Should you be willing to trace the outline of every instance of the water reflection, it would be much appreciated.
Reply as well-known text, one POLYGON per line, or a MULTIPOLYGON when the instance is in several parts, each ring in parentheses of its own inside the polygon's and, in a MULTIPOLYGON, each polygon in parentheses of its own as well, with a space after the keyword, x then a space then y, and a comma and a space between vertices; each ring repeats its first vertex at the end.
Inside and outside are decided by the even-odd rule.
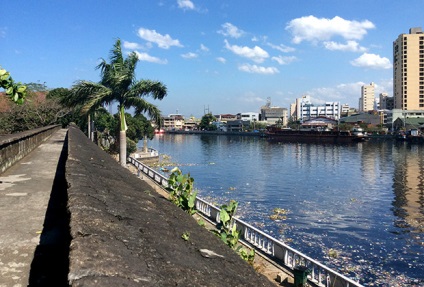
POLYGON ((246 137, 166 135, 153 141, 152 146, 181 164, 184 173, 190 172, 202 197, 209 198, 211 202, 222 203, 234 198, 240 202, 240 215, 249 222, 275 237, 281 239, 305 253, 366 284, 374 283, 380 286, 414 286, 414 280, 424 280, 423 208, 424 168, 424 146, 399 145, 391 142, 370 142, 351 145, 286 144, 270 143, 262 139, 246 137), (286 220, 271 220, 272 209, 279 207, 288 211, 286 220), (337 258, 329 256, 329 249, 337 250, 337 258))
POLYGON ((394 156, 394 160, 395 170, 393 178, 393 188, 395 196, 393 203, 393 212, 398 218, 395 223, 397 227, 402 228, 406 232, 411 231, 417 233, 423 233, 424 229, 424 151, 420 146, 403 144, 396 147, 397 151, 396 156, 394 156))

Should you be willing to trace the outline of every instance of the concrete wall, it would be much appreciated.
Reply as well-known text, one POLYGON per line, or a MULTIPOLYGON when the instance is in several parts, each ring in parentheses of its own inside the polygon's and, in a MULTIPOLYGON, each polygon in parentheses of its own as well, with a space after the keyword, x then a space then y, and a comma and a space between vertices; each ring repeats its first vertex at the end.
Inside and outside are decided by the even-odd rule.
POLYGON ((195 219, 160 195, 145 181, 138 178, 92 142, 81 131, 71 126, 68 131, 68 156, 66 164, 66 176, 71 239, 69 257, 69 283, 71 287, 84 286, 246 286, 274 286, 274 284, 259 274, 216 236, 197 223, 195 219))
POLYGON ((45 140, 53 133, 59 129, 60 129, 60 125, 51 125, 53 126, 44 127, 9 135, 0 136, 0 174, 2 173, 16 162, 24 157, 45 140))

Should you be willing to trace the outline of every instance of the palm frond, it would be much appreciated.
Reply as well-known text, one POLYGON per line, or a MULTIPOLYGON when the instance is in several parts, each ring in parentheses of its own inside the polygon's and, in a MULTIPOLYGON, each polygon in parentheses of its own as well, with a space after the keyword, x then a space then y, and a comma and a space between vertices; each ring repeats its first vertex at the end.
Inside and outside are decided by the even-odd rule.
POLYGON ((69 106, 81 106, 81 113, 85 114, 99 107, 104 103, 112 101, 111 97, 112 91, 108 88, 100 84, 92 82, 84 81, 80 81, 71 88, 69 103, 69 106))
POLYGON ((137 97, 135 96, 142 97, 150 96, 154 99, 162 100, 167 94, 167 89, 165 85, 158 81, 146 80, 140 80, 134 84, 129 92, 130 96, 137 97))

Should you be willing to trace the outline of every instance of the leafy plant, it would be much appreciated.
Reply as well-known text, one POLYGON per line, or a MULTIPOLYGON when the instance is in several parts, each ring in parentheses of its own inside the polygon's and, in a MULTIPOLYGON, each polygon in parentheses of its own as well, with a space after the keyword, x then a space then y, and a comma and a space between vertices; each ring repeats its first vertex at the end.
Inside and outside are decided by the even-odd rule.
POLYGON ((231 200, 228 205, 225 204, 220 206, 220 223, 216 225, 217 229, 211 231, 222 239, 221 240, 238 253, 242 259, 253 265, 255 254, 255 250, 251 248, 250 252, 240 246, 237 247, 238 242, 240 237, 240 231, 238 231, 235 223, 234 218, 238 205, 238 201, 231 200))
POLYGON ((26 93, 27 87, 23 85, 19 82, 20 83, 15 83, 10 74, 7 70, 0 68, 0 87, 5 89, 5 92, 8 97, 13 101, 18 104, 22 104, 23 103, 26 96, 26 93))
POLYGON ((188 232, 184 232, 181 237, 183 239, 186 241, 189 241, 190 235, 188 232))
POLYGON ((240 246, 241 247, 237 250, 241 258, 246 261, 251 265, 253 265, 254 260, 255 256, 255 250, 253 249, 250 250, 250 253, 249 251, 245 249, 240 246))
POLYGON ((227 244, 230 248, 234 249, 238 242, 241 233, 237 230, 236 225, 233 218, 237 209, 238 205, 238 201, 231 200, 228 205, 225 204, 220 207, 220 223, 216 225, 217 229, 213 232, 220 237, 223 242, 227 244))
POLYGON ((189 175, 191 174, 184 175, 180 169, 177 167, 171 170, 171 174, 168 181, 168 187, 167 189, 170 193, 170 198, 172 202, 184 210, 192 216, 196 212, 195 205, 195 201, 197 192, 193 190, 194 179, 189 175))

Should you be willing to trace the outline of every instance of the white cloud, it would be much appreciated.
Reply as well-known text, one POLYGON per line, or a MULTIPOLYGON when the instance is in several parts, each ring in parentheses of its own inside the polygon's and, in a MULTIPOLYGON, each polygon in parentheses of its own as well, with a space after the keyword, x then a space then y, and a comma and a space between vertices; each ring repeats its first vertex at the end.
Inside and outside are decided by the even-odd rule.
POLYGON ((181 56, 186 59, 193 59, 198 57, 198 54, 190 52, 189 53, 183 54, 181 56))
POLYGON ((356 41, 347 41, 346 44, 343 44, 332 41, 328 41, 323 43, 325 48, 329 50, 334 50, 356 52, 365 52, 367 49, 365 47, 361 47, 356 41))
POLYGON ((241 71, 250 73, 267 74, 274 74, 279 73, 279 70, 277 68, 273 67, 267 67, 259 66, 255 65, 245 64, 244 65, 240 65, 238 69, 241 71))
POLYGON ((216 60, 220 62, 225 64, 226 63, 226 59, 222 57, 217 57, 216 60))
POLYGON ((179 40, 175 40, 171 38, 168 34, 164 35, 162 35, 158 33, 154 30, 144 29, 146 28, 140 28, 138 31, 138 36, 146 41, 156 43, 159 47, 164 49, 168 49, 172 46, 182 47, 184 46, 180 44, 179 40))
POLYGON ((271 59, 277 62, 281 65, 286 65, 292 62, 297 60, 298 59, 294 56, 286 56, 288 57, 280 56, 274 56, 276 57, 272 57, 271 59))
POLYGON ((361 56, 354 60, 350 62, 353 66, 369 68, 376 69, 388 69, 392 68, 392 64, 391 64, 389 59, 384 57, 380 57, 379 55, 367 53, 365 53, 361 55, 361 56))
POLYGON ((225 47, 229 50, 233 52, 233 53, 242 57, 248 58, 257 63, 262 63, 265 59, 269 57, 269 54, 264 50, 258 46, 253 47, 255 48, 251 48, 244 46, 230 45, 226 39, 225 41, 225 47))
POLYGON ((141 53, 137 51, 135 51, 135 52, 137 56, 140 61, 144 61, 154 63, 163 64, 167 64, 167 60, 166 59, 162 59, 148 55, 147 53, 141 53))
POLYGON ((293 36, 293 42, 297 44, 301 43, 303 41, 317 42, 330 40, 333 37, 341 37, 348 40, 360 40, 367 34, 367 30, 375 28, 375 25, 371 22, 367 20, 362 21, 362 22, 346 20, 337 16, 331 19, 325 18, 317 18, 311 15, 291 20, 288 24, 285 29, 291 32, 293 36))
POLYGON ((228 23, 222 24, 222 26, 223 30, 219 30, 218 33, 223 35, 227 37, 238 38, 240 38, 244 34, 246 33, 242 30, 241 30, 232 24, 227 22, 228 23))
POLYGON ((259 103, 265 103, 266 101, 266 99, 264 99, 258 96, 253 92, 249 92, 251 91, 244 93, 245 94, 241 97, 239 97, 239 100, 243 102, 252 103, 256 104, 259 103))
POLYGON ((193 2, 189 0, 178 0, 177 3, 178 3, 178 7, 185 10, 194 10, 195 8, 195 6, 193 2))
POLYGON ((281 52, 285 53, 294 52, 295 50, 295 48, 289 47, 285 45, 281 44, 280 45, 276 45, 271 43, 267 43, 267 45, 274 49, 279 50, 281 52))
POLYGON ((206 52, 209 51, 209 48, 202 44, 201 43, 200 48, 201 50, 206 52))
POLYGON ((126 41, 123 42, 123 47, 127 49, 132 50, 140 49, 143 47, 140 44, 126 41))

